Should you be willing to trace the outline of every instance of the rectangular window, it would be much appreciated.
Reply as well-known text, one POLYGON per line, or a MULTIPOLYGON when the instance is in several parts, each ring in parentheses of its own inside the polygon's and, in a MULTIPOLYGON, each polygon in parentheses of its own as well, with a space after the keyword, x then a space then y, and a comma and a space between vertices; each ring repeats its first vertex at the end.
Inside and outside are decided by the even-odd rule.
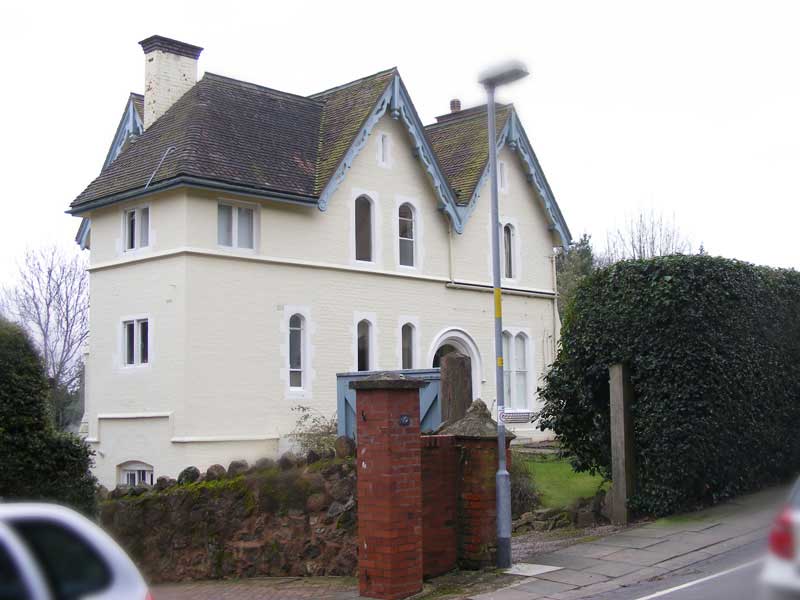
POLYGON ((136 484, 136 472, 134 471, 127 471, 125 474, 126 484, 129 486, 134 487, 136 484))
POLYGON ((380 143, 379 160, 381 164, 385 166, 388 165, 389 157, 389 149, 388 147, 389 143, 388 134, 381 134, 380 139, 380 143))
POLYGON ((225 247, 250 249, 254 249, 254 209, 224 204, 218 204, 218 244, 225 247))
POLYGON ((502 191, 507 191, 508 187, 507 177, 506 166, 504 162, 500 161, 498 165, 498 177, 499 189, 502 191))
POLYGON ((125 236, 125 250, 129 251, 149 246, 149 207, 141 207, 128 210, 124 212, 125 236))
POLYGON ((147 319, 138 319, 124 322, 123 326, 125 365, 147 364, 149 361, 149 324, 147 319))

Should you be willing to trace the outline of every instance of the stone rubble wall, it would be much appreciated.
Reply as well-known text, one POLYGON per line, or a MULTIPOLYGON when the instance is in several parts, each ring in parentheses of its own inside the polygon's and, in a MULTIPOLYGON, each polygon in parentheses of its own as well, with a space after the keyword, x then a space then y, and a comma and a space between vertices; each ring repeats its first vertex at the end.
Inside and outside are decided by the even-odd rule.
POLYGON ((185 469, 178 481, 161 479, 154 488, 139 486, 132 489, 115 489, 101 505, 100 523, 130 555, 152 583, 208 579, 266 576, 354 576, 357 564, 355 474, 351 447, 345 448, 346 456, 322 459, 310 452, 308 459, 299 460, 291 454, 284 455, 277 463, 266 458, 252 467, 235 460, 228 469, 214 464, 203 477, 195 468, 185 469))

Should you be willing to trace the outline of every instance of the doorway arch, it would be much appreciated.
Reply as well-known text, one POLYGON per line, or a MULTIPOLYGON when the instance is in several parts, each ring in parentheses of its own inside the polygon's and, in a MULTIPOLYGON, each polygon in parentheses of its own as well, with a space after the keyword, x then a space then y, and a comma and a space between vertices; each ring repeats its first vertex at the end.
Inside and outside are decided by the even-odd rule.
POLYGON ((446 353, 453 350, 460 352, 470 357, 472 374, 472 391, 473 399, 481 398, 482 370, 482 363, 479 349, 473 338, 463 328, 451 327, 438 332, 429 350, 427 364, 438 367, 440 358, 446 353))

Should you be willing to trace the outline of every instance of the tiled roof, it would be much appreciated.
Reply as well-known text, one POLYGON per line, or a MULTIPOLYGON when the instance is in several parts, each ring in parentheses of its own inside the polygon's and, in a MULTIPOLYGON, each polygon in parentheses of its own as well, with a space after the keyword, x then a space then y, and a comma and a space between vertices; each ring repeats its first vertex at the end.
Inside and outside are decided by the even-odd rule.
MULTIPOLYGON (((389 69, 307 98, 208 73, 149 128, 126 148, 71 204, 74 209, 87 203, 144 187, 153 173, 152 185, 182 176, 202 178, 269 192, 281 192, 311 199, 317 197, 338 166, 358 131, 396 73, 396 69, 389 69)), ((134 106, 141 116, 143 97, 134 95, 134 106)))
MULTIPOLYGON (((456 196, 457 203, 461 205, 468 204, 488 161, 487 110, 484 105, 439 117, 437 123, 427 126, 425 130, 434 152, 456 196)), ((496 129, 498 136, 505 126, 512 109, 512 105, 497 105, 496 120, 496 129)))
POLYGON ((341 161, 359 130, 397 72, 396 68, 392 68, 336 88, 315 94, 310 97, 323 103, 319 142, 319 160, 314 190, 316 195, 320 194, 341 161))

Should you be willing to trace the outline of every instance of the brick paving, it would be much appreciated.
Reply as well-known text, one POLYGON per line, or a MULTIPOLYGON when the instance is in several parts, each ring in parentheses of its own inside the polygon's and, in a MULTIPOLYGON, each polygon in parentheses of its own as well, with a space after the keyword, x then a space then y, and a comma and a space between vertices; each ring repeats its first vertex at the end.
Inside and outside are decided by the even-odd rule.
POLYGON ((358 598, 357 583, 354 578, 327 577, 317 578, 261 578, 198 582, 182 584, 170 584, 152 587, 153 600, 288 600, 303 599, 326 600, 349 600, 358 598))

